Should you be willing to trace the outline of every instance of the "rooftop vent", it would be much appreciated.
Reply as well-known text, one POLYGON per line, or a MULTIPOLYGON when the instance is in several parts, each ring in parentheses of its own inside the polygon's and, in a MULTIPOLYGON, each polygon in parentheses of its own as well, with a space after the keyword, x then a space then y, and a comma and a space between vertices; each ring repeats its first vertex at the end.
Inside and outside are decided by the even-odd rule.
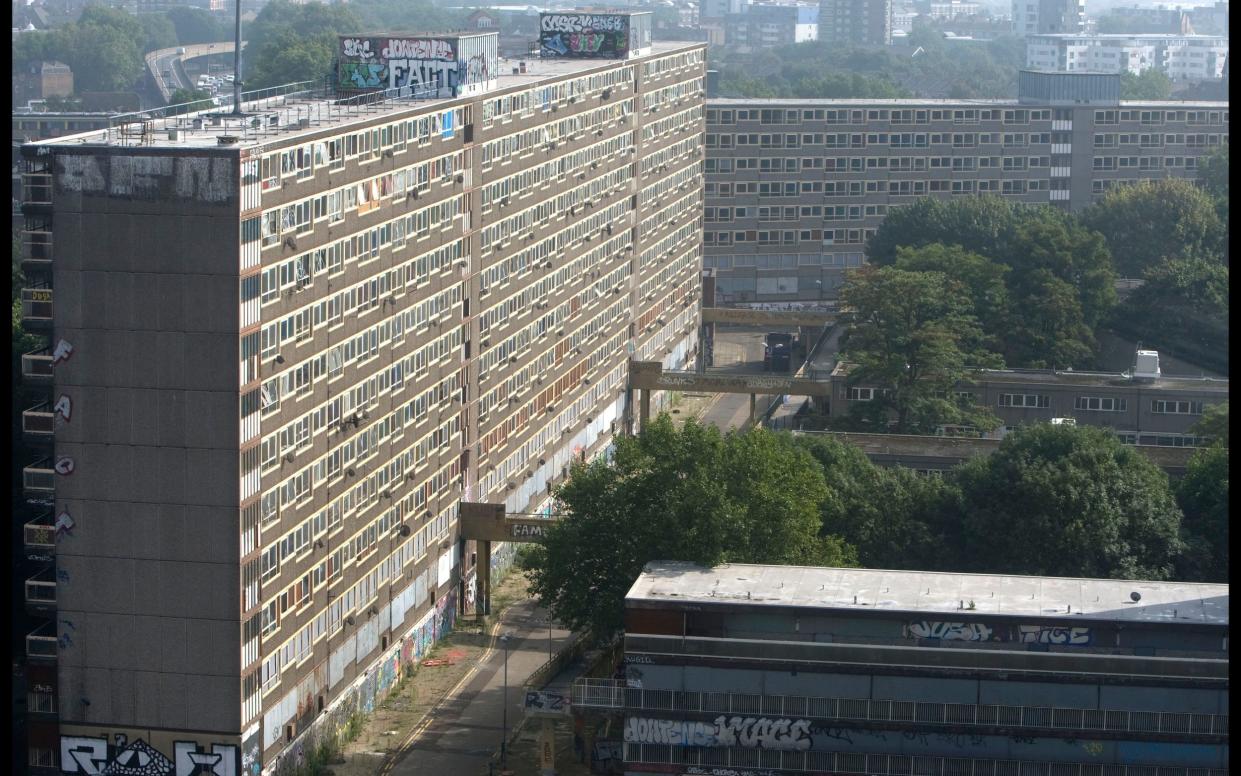
POLYGON ((227 145, 234 145, 238 143, 240 139, 239 136, 233 135, 218 135, 217 138, 218 145, 224 146, 227 145))
POLYGON ((1158 351, 1150 350, 1137 350, 1133 370, 1133 379, 1138 380, 1152 381, 1159 378, 1161 374, 1158 351))

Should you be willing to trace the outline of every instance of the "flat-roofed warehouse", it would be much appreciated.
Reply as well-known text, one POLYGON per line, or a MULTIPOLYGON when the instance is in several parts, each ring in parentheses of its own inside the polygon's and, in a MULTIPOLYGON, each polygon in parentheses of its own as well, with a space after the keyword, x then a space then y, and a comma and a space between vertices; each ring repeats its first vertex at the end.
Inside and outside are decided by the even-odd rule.
POLYGON ((769 773, 966 774, 1117 774, 1223 774, 1227 767, 1228 587, 1223 585, 730 564, 712 568, 676 562, 650 562, 626 596, 624 680, 580 680, 573 691, 575 707, 622 715, 626 774, 725 772, 729 768, 769 773))

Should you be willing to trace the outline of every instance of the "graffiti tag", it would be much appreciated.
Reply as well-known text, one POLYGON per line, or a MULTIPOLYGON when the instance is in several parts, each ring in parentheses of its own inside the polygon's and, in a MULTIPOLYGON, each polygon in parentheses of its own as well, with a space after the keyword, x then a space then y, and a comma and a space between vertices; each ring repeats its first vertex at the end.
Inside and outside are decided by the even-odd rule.
POLYGON ((67 395, 61 394, 53 407, 53 412, 58 415, 66 422, 70 422, 72 411, 72 401, 67 395))
POLYGON ((721 715, 711 722, 651 719, 639 717, 627 717, 624 734, 626 742, 658 744, 677 746, 736 746, 774 750, 805 751, 811 747, 810 720, 772 719, 721 715))
POLYGON ((348 57, 368 59, 374 56, 371 50, 371 41, 366 39, 359 39, 347 38, 342 41, 342 53, 348 57))
POLYGON ((915 638, 968 641, 988 641, 992 635, 992 628, 981 623, 948 622, 932 621, 910 622, 907 628, 907 636, 915 638))
POLYGON ((1019 639, 1022 643, 1085 645, 1091 644, 1092 639, 1091 629, 1083 627, 1069 627, 1034 625, 1018 625, 1019 639))
POLYGON ((525 524, 515 524, 511 526, 511 535, 515 538, 540 538, 544 536, 546 531, 546 526, 525 524))
POLYGON ((628 26, 626 17, 619 15, 574 14, 542 14, 541 19, 541 29, 545 32, 616 31, 624 30, 628 26))
POLYGON ((455 61, 455 56, 452 44, 448 40, 436 39, 389 39, 386 46, 381 50, 382 59, 402 59, 455 61))
POLYGON ((74 351, 73 346, 64 339, 60 339, 54 349, 52 355, 52 365, 54 366, 68 360, 74 351))

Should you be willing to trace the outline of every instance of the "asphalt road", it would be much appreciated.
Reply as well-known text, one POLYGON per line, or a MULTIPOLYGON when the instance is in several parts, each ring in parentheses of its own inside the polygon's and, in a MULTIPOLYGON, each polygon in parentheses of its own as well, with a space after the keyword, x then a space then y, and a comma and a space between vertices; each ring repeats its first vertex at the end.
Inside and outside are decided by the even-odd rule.
MULTIPOLYGON (((505 651, 498 639, 478 664, 413 733, 394 762, 380 771, 380 776, 410 776, 472 774, 485 770, 489 759, 499 748, 503 735, 505 719, 505 651)), ((510 735, 521 716, 522 683, 549 659, 549 616, 530 599, 509 607, 501 617, 498 634, 510 633, 507 653, 507 723, 510 735)), ((569 643, 571 633, 553 624, 550 632, 551 650, 560 650, 569 643)))

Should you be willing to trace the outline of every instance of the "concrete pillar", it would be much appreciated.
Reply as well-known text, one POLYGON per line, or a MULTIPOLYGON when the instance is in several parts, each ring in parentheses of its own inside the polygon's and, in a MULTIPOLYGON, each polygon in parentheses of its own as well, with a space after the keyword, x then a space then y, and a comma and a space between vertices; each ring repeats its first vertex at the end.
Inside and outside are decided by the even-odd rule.
POLYGON ((650 416, 650 389, 642 389, 640 399, 640 429, 644 430, 649 422, 650 416))
POLYGON ((476 618, 481 618, 490 614, 490 605, 491 583, 490 577, 491 565, 491 540, 478 540, 477 589, 476 618))
POLYGON ((541 719, 542 724, 539 738, 540 766, 540 776, 555 776, 555 720, 549 717, 541 719))
POLYGON ((756 411, 757 407, 756 394, 751 393, 749 396, 749 423, 752 427, 756 419, 756 411))

